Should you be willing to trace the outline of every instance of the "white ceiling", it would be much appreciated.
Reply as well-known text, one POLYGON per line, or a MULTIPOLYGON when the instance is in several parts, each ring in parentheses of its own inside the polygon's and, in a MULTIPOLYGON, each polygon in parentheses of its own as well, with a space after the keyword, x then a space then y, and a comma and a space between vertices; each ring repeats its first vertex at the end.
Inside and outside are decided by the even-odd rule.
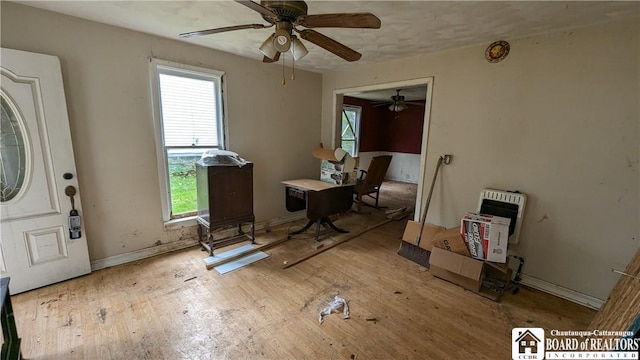
MULTIPOLYGON (((316 72, 338 69, 347 69, 358 64, 380 62, 469 45, 487 44, 500 39, 508 40, 526 36, 616 20, 640 18, 640 2, 524 1, 499 2, 493 1, 307 1, 310 14, 346 12, 371 12, 381 19, 382 29, 315 29, 320 32, 360 52, 363 56, 358 62, 349 63, 313 44, 304 42, 311 53, 295 64, 299 68, 316 72)), ((244 30, 210 35, 189 39, 177 38, 179 33, 226 26, 259 23, 267 24, 258 13, 234 1, 16 1, 23 4, 203 46, 255 59, 263 59, 258 48, 274 29, 244 30)))
POLYGON ((405 97, 405 101, 426 100, 427 85, 418 85, 416 86, 411 86, 371 91, 361 92, 346 93, 343 95, 371 101, 391 101, 391 97, 397 95, 397 90, 401 90, 400 95, 405 97))

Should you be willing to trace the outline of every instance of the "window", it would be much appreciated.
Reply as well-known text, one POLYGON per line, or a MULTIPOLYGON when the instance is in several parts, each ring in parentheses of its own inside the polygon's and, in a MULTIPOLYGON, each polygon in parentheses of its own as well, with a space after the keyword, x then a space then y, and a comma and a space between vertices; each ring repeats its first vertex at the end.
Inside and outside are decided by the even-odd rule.
POLYGON ((197 200, 195 170, 195 163, 206 150, 213 149, 224 149, 224 130, 222 92, 222 72, 172 63, 154 59, 151 64, 151 83, 153 95, 155 127, 164 221, 171 219, 194 215, 197 210, 197 200))
POLYGON ((355 158, 358 154, 359 140, 359 133, 361 113, 361 107, 348 105, 344 105, 342 113, 341 140, 341 147, 355 158))
POLYGON ((0 153, 0 203, 5 203, 15 198, 21 191, 25 189, 24 184, 29 182, 27 171, 29 168, 27 165, 29 145, 25 143, 24 123, 17 106, 11 100, 4 92, 0 91, 1 114, 0 153))

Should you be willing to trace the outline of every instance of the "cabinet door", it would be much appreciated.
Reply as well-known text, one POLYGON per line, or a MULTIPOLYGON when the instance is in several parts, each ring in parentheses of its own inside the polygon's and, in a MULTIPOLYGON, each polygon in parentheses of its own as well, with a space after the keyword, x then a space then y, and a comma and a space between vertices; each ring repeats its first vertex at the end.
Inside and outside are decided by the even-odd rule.
POLYGON ((218 167, 209 169, 209 203, 210 221, 211 225, 230 222, 253 216, 253 193, 252 170, 252 163, 241 167, 218 167))

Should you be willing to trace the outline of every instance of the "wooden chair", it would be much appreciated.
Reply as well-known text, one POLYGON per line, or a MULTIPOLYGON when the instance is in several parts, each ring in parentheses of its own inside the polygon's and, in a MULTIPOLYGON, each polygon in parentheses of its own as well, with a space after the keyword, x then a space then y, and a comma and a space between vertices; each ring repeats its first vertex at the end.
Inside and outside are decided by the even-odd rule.
POLYGON ((356 182, 354 193, 358 207, 359 212, 362 204, 374 207, 378 209, 383 208, 378 205, 379 201, 379 193, 381 185, 384 180, 387 171, 392 157, 391 155, 374 156, 367 170, 361 170, 360 178, 356 182), (371 205, 363 202, 362 197, 365 195, 375 199, 375 205, 371 205))

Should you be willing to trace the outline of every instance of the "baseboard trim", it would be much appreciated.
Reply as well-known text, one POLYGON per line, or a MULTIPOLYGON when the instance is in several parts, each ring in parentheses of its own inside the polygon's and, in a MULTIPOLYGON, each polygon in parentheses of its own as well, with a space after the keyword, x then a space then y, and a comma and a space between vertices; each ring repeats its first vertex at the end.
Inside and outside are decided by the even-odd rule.
MULTIPOLYGON (((158 255, 191 247, 199 245, 196 238, 175 241, 125 253, 91 261, 91 270, 94 271, 118 265, 124 264, 158 255)), ((299 220, 305 218, 304 211, 278 218, 258 222, 254 225, 256 231, 267 229, 279 225, 299 220)), ((232 234, 237 230, 233 229, 229 229, 220 232, 221 238, 232 234)))
POLYGON ((526 275, 522 275, 520 283, 527 286, 550 294, 573 302, 590 308, 595 310, 599 310, 605 301, 564 287, 550 283, 540 279, 526 275))
POLYGON ((192 238, 190 239, 185 239, 162 244, 155 246, 108 257, 91 261, 91 270, 94 271, 106 268, 131 262, 174 251, 198 245, 197 239, 192 238))

